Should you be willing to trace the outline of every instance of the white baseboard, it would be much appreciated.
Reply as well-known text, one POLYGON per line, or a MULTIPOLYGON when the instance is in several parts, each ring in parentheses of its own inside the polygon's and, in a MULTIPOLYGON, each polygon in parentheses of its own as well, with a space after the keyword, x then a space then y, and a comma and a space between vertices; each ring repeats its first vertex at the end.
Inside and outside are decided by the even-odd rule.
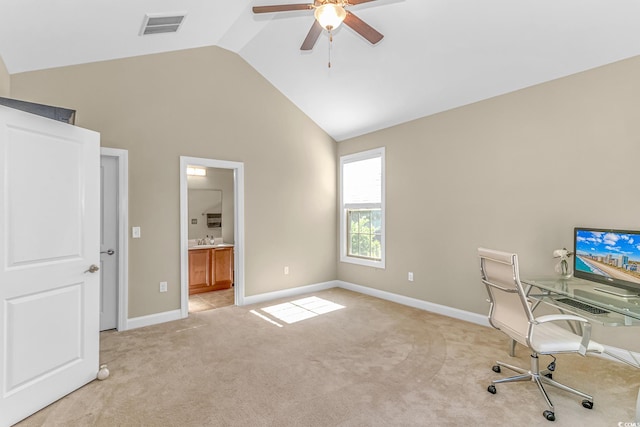
POLYGON ((139 328, 181 319, 181 311, 179 308, 178 310, 174 310, 143 316, 127 319, 126 326, 126 330, 139 328))
MULTIPOLYGON (((408 306, 485 326, 490 326, 486 316, 401 295, 343 281, 335 280, 277 291, 244 297, 242 306, 265 302, 283 298, 287 298, 337 287, 375 297, 408 306)), ((160 313, 128 319, 125 330, 138 328, 180 319, 182 314, 179 309, 160 313)))
MULTIPOLYGON (((243 305, 249 305, 316 292, 337 287, 393 302, 476 324, 483 326, 490 327, 487 316, 422 300, 339 280, 335 280, 277 291, 245 297, 243 305)), ((181 319, 181 309, 128 319, 125 330, 138 328, 181 319)), ((605 346, 608 351, 633 364, 640 360, 640 354, 610 346, 605 346)), ((616 361, 612 356, 601 355, 605 358, 616 361)))
POLYGON ((637 368, 640 368, 640 353, 635 352, 628 350, 603 344, 605 351, 610 354, 602 354, 601 357, 610 360, 620 362, 624 361, 628 364, 637 368))
MULTIPOLYGON (((242 305, 247 305, 264 302, 281 298, 287 298, 307 293, 316 292, 332 288, 338 287, 337 281, 329 281, 321 283, 303 286, 245 297, 242 305)), ((127 319, 125 328, 118 329, 121 331, 143 327, 181 319, 181 310, 180 309, 127 319)))
MULTIPOLYGON (((487 316, 425 301, 355 284, 342 281, 337 281, 337 286, 349 290, 416 308, 450 317, 488 327, 491 327, 487 316)), ((615 354, 619 359, 603 353, 600 357, 613 361, 621 363, 623 359, 628 364, 637 367, 640 360, 640 354, 623 349, 607 345, 604 345, 606 351, 615 354)), ((640 405, 640 392, 639 391, 638 404, 640 405)))
POLYGON ((332 288, 339 287, 338 281, 329 281, 320 283, 302 286, 278 291, 271 292, 250 296, 244 296, 244 305, 249 305, 273 300, 282 298, 286 298, 296 296, 302 294, 321 291, 332 288))
POLYGON ((414 298, 401 295, 364 286, 342 281, 336 281, 339 287, 356 292, 368 295, 400 304, 439 314, 484 326, 490 327, 487 316, 450 307, 414 298))

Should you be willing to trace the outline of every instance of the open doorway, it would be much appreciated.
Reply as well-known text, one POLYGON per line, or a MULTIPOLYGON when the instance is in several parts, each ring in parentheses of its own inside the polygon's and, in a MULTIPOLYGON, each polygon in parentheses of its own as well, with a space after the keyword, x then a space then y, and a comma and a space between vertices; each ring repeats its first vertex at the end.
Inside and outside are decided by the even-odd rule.
POLYGON ((101 215, 100 248, 100 330, 116 329, 120 331, 127 330, 128 298, 128 238, 127 234, 128 224, 128 150, 101 147, 101 215))
MULTIPOLYGON (((203 256, 206 256, 206 251, 209 246, 219 249, 224 247, 225 242, 222 229, 218 230, 214 223, 212 228, 203 228, 211 231, 205 236, 197 235, 195 239, 190 234, 190 227, 198 227, 198 221, 192 224, 192 220, 202 220, 205 226, 208 220, 210 225, 217 220, 216 212, 205 209, 198 214, 198 218, 190 218, 189 211, 189 186, 187 168, 212 168, 220 170, 230 170, 233 175, 233 209, 231 220, 233 224, 233 297, 235 305, 243 305, 244 301, 244 202, 244 176, 243 163, 220 160, 180 156, 180 219, 181 271, 181 317, 187 317, 189 312, 189 256, 190 244, 196 240, 198 245, 202 248, 203 256)), ((203 231, 199 234, 203 234, 207 231, 203 231)), ((227 236, 231 235, 228 230, 227 236)))

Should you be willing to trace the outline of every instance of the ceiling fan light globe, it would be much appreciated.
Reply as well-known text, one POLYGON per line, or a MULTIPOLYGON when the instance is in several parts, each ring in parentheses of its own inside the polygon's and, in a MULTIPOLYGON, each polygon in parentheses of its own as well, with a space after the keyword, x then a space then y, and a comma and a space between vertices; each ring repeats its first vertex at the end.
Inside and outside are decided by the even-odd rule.
POLYGON ((328 30, 333 30, 339 27, 341 23, 342 23, 346 16, 346 11, 342 6, 331 3, 326 3, 316 8, 314 12, 315 19, 317 20, 322 27, 328 30))

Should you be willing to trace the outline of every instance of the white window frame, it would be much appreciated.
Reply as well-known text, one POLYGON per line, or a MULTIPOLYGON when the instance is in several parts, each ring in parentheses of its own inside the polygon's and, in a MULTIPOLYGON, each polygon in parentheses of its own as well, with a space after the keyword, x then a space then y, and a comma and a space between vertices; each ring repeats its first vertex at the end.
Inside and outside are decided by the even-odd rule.
POLYGON ((385 224, 386 212, 386 203, 385 152, 384 147, 373 149, 340 157, 339 185, 340 203, 339 207, 340 213, 340 234, 339 238, 340 246, 340 261, 343 262, 384 269, 385 265, 386 239, 385 240, 386 228, 385 224), (359 209, 369 209, 380 208, 381 212, 381 260, 376 260, 368 259, 347 255, 347 209, 359 209), (374 158, 381 158, 381 204, 352 204, 346 207, 343 198, 343 170, 345 164, 365 160, 374 158))

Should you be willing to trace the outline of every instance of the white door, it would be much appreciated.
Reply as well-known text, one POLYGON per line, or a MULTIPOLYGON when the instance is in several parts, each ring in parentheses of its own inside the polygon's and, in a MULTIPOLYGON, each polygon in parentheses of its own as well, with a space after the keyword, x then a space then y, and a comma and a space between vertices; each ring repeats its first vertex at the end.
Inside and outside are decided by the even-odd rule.
POLYGON ((99 264, 99 178, 99 133, 1 106, 0 108, 0 426, 11 425, 94 379, 98 370, 99 344, 99 275, 88 271, 99 264))
POLYGON ((110 156, 101 156, 101 228, 100 259, 101 263, 100 270, 101 277, 100 284, 100 331, 115 329, 117 325, 117 299, 118 257, 116 253, 118 246, 117 238, 118 232, 118 196, 117 192, 118 186, 118 158, 110 156))

